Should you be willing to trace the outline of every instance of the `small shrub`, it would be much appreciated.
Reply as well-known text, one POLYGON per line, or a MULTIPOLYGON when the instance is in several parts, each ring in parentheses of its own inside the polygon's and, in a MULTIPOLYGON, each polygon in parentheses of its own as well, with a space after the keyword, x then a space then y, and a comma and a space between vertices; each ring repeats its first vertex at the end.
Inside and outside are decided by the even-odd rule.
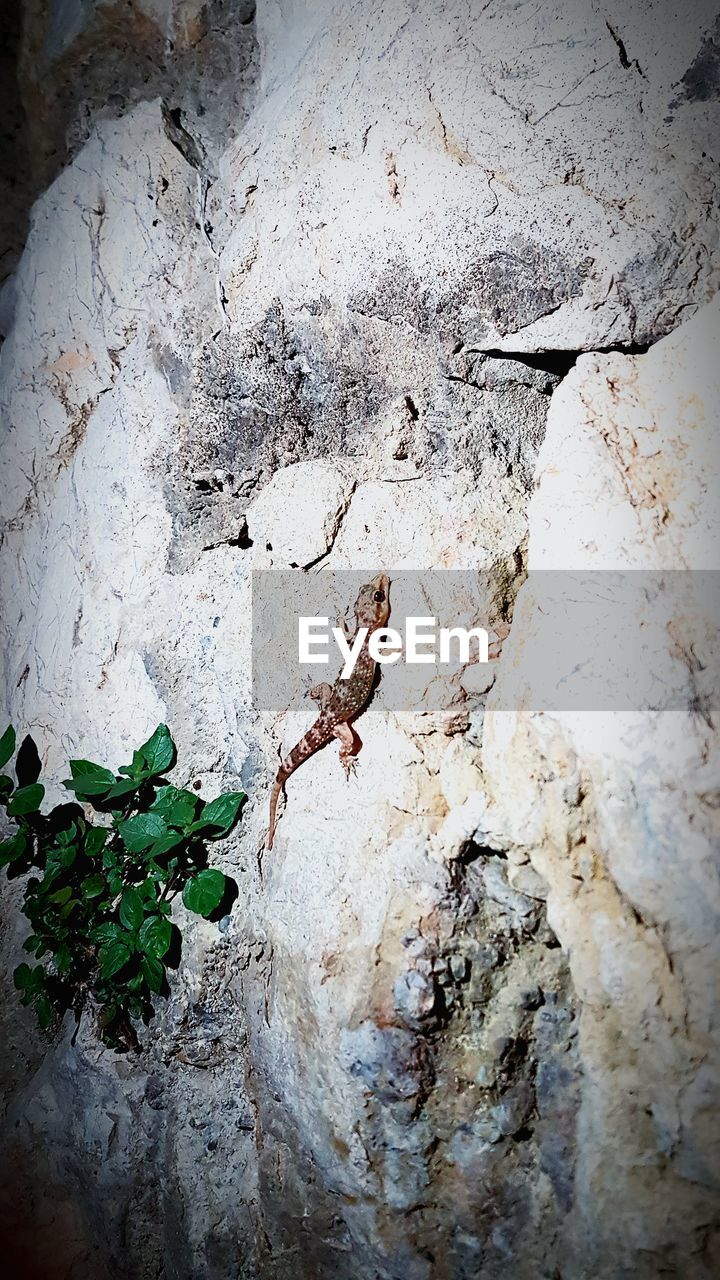
MULTIPOLYGON (((73 1009, 78 1023, 87 1006, 95 1009, 102 1041, 118 1051, 139 1047, 135 1023, 148 1024, 155 1013, 155 997, 168 995, 168 970, 178 966, 182 941, 180 930, 171 918, 173 899, 180 893, 186 909, 213 920, 226 913, 237 894, 236 883, 208 864, 207 843, 226 837, 237 821, 245 795, 229 792, 206 804, 197 793, 170 785, 165 776, 175 763, 176 750, 168 728, 162 724, 117 773, 86 760, 70 760, 71 777, 63 785, 95 813, 93 820, 78 802, 63 803, 44 815, 40 810, 45 791, 39 780, 41 765, 35 744, 28 735, 20 746, 15 762, 15 779, 0 773, 0 802, 18 829, 0 844, 0 867, 5 866, 9 877, 28 875, 22 907, 33 929, 23 947, 37 962, 20 964, 13 975, 22 1003, 34 1008, 42 1028, 50 1029, 67 1010, 73 1009)), ((0 770, 15 755, 16 735, 11 726, 0 739, 0 770)))

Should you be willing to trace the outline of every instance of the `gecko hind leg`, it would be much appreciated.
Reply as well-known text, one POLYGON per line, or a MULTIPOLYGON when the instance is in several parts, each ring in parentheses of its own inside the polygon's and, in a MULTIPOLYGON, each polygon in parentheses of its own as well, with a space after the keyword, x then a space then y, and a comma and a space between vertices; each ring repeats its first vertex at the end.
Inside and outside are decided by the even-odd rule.
POLYGON ((338 738, 340 743, 339 759, 348 780, 356 768, 357 762, 355 758, 357 749, 358 741, 350 725, 345 722, 340 722, 333 727, 333 735, 338 738))

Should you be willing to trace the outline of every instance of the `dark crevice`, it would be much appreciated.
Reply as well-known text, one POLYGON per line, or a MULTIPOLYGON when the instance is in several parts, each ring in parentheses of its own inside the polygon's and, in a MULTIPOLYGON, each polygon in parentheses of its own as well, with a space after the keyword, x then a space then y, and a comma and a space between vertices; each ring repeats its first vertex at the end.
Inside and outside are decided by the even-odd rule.
POLYGON ((628 58, 624 42, 608 21, 606 21, 606 26, 618 49, 621 64, 625 69, 629 69, 631 64, 628 58))
POLYGON ((251 548, 253 544, 253 540, 249 535, 248 527, 245 521, 235 540, 231 540, 230 545, 236 545, 243 550, 251 548))
POLYGON ((534 1128, 529 1124, 525 1124, 511 1135, 515 1142, 523 1142, 531 1140, 534 1135, 534 1128))
POLYGON ((514 361, 525 365, 531 368, 563 378, 574 365, 580 352, 576 351, 552 350, 537 352, 510 352, 497 349, 486 349, 481 354, 497 359, 514 361))
POLYGON ((170 142, 180 153, 189 165, 199 171, 203 171, 206 164, 206 157, 203 148, 182 124, 182 112, 179 107, 171 108, 163 100, 162 107, 162 115, 166 134, 170 142))
MULTIPOLYGON (((654 344, 650 342, 643 343, 635 342, 628 342, 595 347, 587 350, 568 350, 560 349, 535 352, 516 352, 497 349, 469 349, 468 354, 480 354, 497 359, 515 361, 528 367, 551 374, 563 379, 574 366, 579 356, 585 354, 608 354, 614 352, 631 356, 645 354, 654 344)), ((466 381, 460 378, 451 378, 450 380, 466 381)))
POLYGON ((296 562, 290 562, 290 568, 296 569, 300 569, 306 572, 316 567, 328 557, 332 548, 332 544, 310 561, 304 564, 300 564, 296 562))
POLYGON ((638 342, 619 343, 593 348, 593 351, 599 354, 607 354, 615 352, 626 355, 632 356, 646 354, 655 343, 655 340, 642 343, 638 342))
POLYGON ((637 59, 629 60, 625 45, 622 39, 606 19, 606 26, 611 36, 617 47, 621 64, 624 69, 631 69, 635 68, 642 77, 646 78, 637 59))
POLYGON ((405 405, 412 421, 414 422, 418 420, 419 416, 419 411, 416 406, 414 401, 410 395, 405 395, 405 405))
POLYGON ((249 534, 247 523, 244 519, 238 533, 203 546, 202 550, 207 551, 215 549, 220 546, 228 546, 237 547, 242 550, 247 550, 253 546, 253 541, 249 534))
POLYGON ((486 859, 499 858, 505 860, 507 859, 507 853, 477 843, 471 838, 464 845, 456 861, 461 867, 465 867, 479 859, 486 859))

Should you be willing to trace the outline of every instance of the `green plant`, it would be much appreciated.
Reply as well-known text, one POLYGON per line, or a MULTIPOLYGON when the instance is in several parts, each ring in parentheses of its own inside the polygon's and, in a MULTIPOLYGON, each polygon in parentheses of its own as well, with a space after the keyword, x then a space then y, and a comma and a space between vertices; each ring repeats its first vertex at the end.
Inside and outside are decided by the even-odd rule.
MULTIPOLYGON (((40 810, 45 788, 38 780, 41 767, 36 745, 28 735, 22 742, 15 761, 16 784, 7 774, 0 774, 0 802, 18 829, 0 844, 0 867, 5 866, 9 877, 28 875, 22 906, 33 930, 23 946, 39 963, 19 965, 13 976, 23 1004, 33 1006, 42 1027, 48 1029, 70 1008, 79 1023, 85 1007, 95 1008, 103 1042, 118 1050, 139 1047, 135 1022, 149 1023, 154 1014, 154 997, 168 995, 168 969, 178 967, 182 939, 178 926, 170 919, 173 899, 180 893, 186 909, 213 920, 226 913, 238 892, 234 882, 208 864, 206 842, 224 838, 236 823, 245 795, 229 792, 206 804, 195 792, 170 785, 164 776, 174 765, 177 752, 167 726, 161 725, 116 774, 87 760, 70 760, 71 778, 63 783, 80 802, 63 803, 44 815, 40 810)), ((15 754, 16 736, 11 726, 0 739, 0 770, 15 754)))

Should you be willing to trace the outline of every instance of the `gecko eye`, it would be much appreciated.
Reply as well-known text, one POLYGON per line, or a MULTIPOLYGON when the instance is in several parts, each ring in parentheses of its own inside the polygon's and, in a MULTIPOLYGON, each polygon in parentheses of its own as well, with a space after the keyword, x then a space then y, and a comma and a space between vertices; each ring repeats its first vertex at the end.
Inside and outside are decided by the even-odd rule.
POLYGON ((375 592, 373 597, 374 601, 380 603, 384 601, 385 595, 383 591, 380 590, 375 592))

